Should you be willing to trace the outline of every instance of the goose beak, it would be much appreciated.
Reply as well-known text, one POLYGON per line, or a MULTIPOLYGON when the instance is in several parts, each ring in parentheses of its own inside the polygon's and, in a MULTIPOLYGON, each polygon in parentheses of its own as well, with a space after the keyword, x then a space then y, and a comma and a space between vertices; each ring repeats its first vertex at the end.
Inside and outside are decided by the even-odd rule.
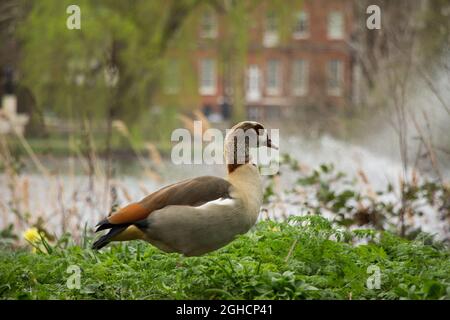
POLYGON ((276 146, 276 145, 272 143, 271 139, 268 136, 267 138, 267 142, 266 146, 269 148, 276 149, 274 150, 279 150, 278 146, 276 146))

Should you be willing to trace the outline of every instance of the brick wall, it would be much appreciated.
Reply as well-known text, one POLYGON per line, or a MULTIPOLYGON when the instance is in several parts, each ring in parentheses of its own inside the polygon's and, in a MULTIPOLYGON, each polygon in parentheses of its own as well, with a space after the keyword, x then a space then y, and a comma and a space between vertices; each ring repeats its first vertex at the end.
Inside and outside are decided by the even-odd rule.
MULTIPOLYGON (((268 9, 261 6, 250 21, 249 46, 247 57, 247 66, 253 65, 259 67, 261 90, 261 98, 256 101, 247 101, 247 107, 253 110, 252 116, 265 118, 271 115, 280 115, 295 112, 296 108, 341 108, 351 103, 353 64, 352 53, 349 45, 353 28, 352 1, 344 0, 304 0, 302 9, 309 15, 309 36, 303 39, 295 39, 292 33, 280 34, 277 46, 269 47, 264 46, 265 23, 268 9), (307 81, 308 90, 303 96, 296 96, 292 91, 292 66, 295 59, 302 59, 308 62, 309 70, 307 81), (339 95, 332 95, 327 91, 328 75, 328 64, 330 60, 339 60, 342 64, 342 89, 339 95), (267 68, 269 59, 275 59, 280 62, 282 85, 278 94, 272 96, 267 89, 267 68), (327 33, 328 17, 330 12, 342 12, 344 28, 344 37, 340 39, 330 39, 327 33), (274 112, 272 108, 279 108, 281 112, 274 112)), ((218 34, 216 39, 206 41, 201 38, 199 28, 198 47, 195 57, 198 72, 200 72, 200 61, 204 58, 213 58, 216 62, 216 93, 212 95, 201 95, 201 108, 205 105, 212 106, 214 110, 220 112, 219 104, 227 94, 224 85, 228 74, 224 71, 227 67, 218 54, 218 49, 221 39, 227 33, 223 22, 224 18, 218 15, 218 34)), ((298 10, 293 9, 293 13, 298 10)))

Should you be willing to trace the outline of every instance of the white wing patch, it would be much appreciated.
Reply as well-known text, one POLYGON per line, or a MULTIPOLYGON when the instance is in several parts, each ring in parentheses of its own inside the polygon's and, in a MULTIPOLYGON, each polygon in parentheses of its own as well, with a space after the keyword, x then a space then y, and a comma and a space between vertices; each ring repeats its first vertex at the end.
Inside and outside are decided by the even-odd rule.
POLYGON ((207 209, 208 206, 216 205, 225 206, 232 206, 236 205, 236 200, 231 198, 220 198, 215 200, 207 202, 196 208, 203 209, 207 209))

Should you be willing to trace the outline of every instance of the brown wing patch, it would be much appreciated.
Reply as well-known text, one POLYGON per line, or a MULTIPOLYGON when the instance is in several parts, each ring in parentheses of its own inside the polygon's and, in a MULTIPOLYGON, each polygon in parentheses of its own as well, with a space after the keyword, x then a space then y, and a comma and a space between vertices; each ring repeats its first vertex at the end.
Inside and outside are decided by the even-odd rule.
MULTIPOLYGON (((170 185, 155 192, 146 197, 137 203, 133 203, 119 210, 118 212, 107 218, 107 222, 114 225, 123 224, 131 224, 140 220, 146 219, 150 213, 170 205, 199 206, 207 202, 222 198, 230 198, 229 191, 231 184, 226 180, 212 176, 204 176, 187 180, 174 184, 170 185)), ((99 228, 98 231, 110 226, 106 223, 99 228)))
POLYGON ((222 198, 230 198, 229 189, 232 185, 226 180, 212 176, 204 176, 192 179, 191 179, 174 184, 160 190, 148 196, 140 201, 139 203, 151 211, 157 210, 169 205, 176 205, 199 206, 207 202, 222 198))
POLYGON ((119 211, 108 218, 108 221, 113 224, 122 224, 141 220, 146 218, 150 212, 147 208, 137 203, 133 203, 119 210, 119 211))

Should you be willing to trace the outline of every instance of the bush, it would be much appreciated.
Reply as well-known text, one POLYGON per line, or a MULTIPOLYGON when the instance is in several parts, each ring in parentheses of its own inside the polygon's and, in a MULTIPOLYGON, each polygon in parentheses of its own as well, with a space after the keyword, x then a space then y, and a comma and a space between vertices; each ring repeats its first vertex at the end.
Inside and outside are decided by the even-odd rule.
POLYGON ((291 218, 286 222, 265 221, 258 223, 254 229, 220 250, 201 257, 186 258, 176 254, 166 254, 151 246, 141 242, 115 244, 98 253, 89 249, 90 239, 84 239, 82 245, 75 245, 69 237, 53 246, 50 254, 42 252, 32 253, 28 249, 12 250, 4 247, 0 254, 0 296, 4 299, 224 299, 444 299, 450 298, 450 253, 448 247, 424 235, 413 241, 405 240, 387 232, 370 230, 349 231, 334 227, 327 219, 317 216, 291 218), (71 274, 66 271, 70 265, 77 265, 81 271, 81 288, 70 290, 66 284, 71 274), (380 289, 366 287, 368 278, 372 276, 371 268, 380 268, 380 289))

